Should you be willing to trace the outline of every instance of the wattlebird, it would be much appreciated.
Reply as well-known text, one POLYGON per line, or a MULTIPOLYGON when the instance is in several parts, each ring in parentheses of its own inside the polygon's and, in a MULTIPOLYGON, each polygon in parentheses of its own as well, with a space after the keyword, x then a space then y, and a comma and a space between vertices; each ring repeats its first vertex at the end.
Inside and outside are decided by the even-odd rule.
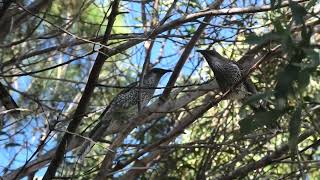
MULTIPOLYGON (((243 73, 247 71, 234 61, 228 59, 220 55, 217 51, 213 50, 198 50, 205 58, 205 59, 212 70, 214 74, 221 91, 224 93, 230 89, 231 89, 231 93, 228 95, 229 99, 238 100, 245 100, 248 96, 256 94, 257 90, 255 86, 250 79, 243 73)), ((265 102, 261 100, 258 105, 249 105, 255 111, 267 111, 265 102)), ((274 129, 280 129, 279 123, 275 122, 268 126, 274 129)))
POLYGON ((257 92, 256 88, 255 87, 249 78, 247 78, 243 79, 244 73, 243 75, 243 70, 241 68, 237 63, 226 58, 222 56, 217 52, 214 50, 198 50, 205 58, 205 59, 212 70, 214 74, 221 91, 224 93, 231 88, 235 88, 234 89, 231 94, 230 92, 229 98, 232 99, 242 99, 246 97, 251 94, 256 94, 257 92), (234 87, 237 83, 241 83, 238 86, 234 87))
POLYGON ((118 94, 111 102, 101 115, 98 120, 99 122, 88 135, 91 141, 85 140, 79 150, 77 154, 81 156, 80 159, 83 159, 93 146, 95 141, 103 137, 107 129, 114 129, 108 126, 120 126, 124 124, 130 117, 132 117, 138 113, 139 105, 143 108, 147 105, 152 98, 156 88, 162 76, 168 72, 173 72, 169 70, 158 68, 153 68, 145 75, 141 85, 140 86, 138 81, 131 84, 125 89, 118 94))

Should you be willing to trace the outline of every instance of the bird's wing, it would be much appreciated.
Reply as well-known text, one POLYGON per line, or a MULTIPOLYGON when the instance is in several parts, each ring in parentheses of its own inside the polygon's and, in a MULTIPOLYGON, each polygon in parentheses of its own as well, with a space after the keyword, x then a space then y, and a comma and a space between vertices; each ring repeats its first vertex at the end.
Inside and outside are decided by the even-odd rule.
POLYGON ((138 82, 134 82, 130 84, 113 98, 113 99, 110 103, 105 109, 98 119, 99 122, 96 125, 89 133, 89 137, 92 141, 85 140, 82 144, 77 153, 80 158, 80 160, 83 160, 87 153, 89 153, 95 143, 93 142, 97 141, 100 138, 104 137, 104 134, 107 130, 112 120, 110 114, 113 110, 113 103, 119 96, 128 92, 132 89, 137 86, 138 82))
POLYGON ((121 94, 127 93, 128 92, 132 89, 138 85, 138 81, 136 82, 134 82, 130 84, 120 92, 117 96, 121 94))
POLYGON ((89 134, 88 138, 92 139, 90 140, 92 141, 86 140, 84 140, 84 141, 80 146, 76 152, 79 157, 80 160, 82 161, 85 157, 90 151, 95 144, 95 143, 99 138, 103 138, 106 131, 111 121, 111 119, 103 120, 103 122, 100 118, 104 117, 103 116, 102 114, 99 118, 100 120, 96 126, 89 132, 89 134))
MULTIPOLYGON (((19 108, 18 106, 7 90, 2 84, 1 82, 0 85, 0 100, 3 105, 7 110, 19 108)), ((19 112, 18 111, 14 111, 10 113, 12 115, 16 117, 17 116, 19 112)))
POLYGON ((110 107, 114 101, 119 95, 124 94, 128 92, 132 89, 138 85, 138 82, 134 82, 130 84, 116 95, 109 104, 103 112, 99 118, 103 117, 108 111, 110 108, 110 107))
POLYGON ((100 134, 98 133, 94 133, 99 131, 97 130, 100 129, 107 128, 110 122, 105 119, 102 119, 107 116, 108 116, 107 114, 114 101, 120 94, 124 94, 128 92, 132 89, 137 86, 138 82, 134 82, 130 84, 118 94, 116 96, 105 109, 98 119, 99 123, 93 128, 94 129, 90 132, 89 137, 93 138, 92 137, 96 135, 94 134, 100 134), (104 128, 101 128, 102 127, 104 128))

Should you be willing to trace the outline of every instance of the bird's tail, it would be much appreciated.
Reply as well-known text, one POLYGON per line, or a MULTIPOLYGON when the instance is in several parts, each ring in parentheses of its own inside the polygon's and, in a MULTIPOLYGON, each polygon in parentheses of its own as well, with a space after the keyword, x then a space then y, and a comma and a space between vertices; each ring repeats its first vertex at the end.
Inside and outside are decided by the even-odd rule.
POLYGON ((93 140, 85 140, 78 150, 77 151, 76 153, 79 158, 80 162, 82 162, 86 156, 91 150, 93 147, 95 143, 93 140))
POLYGON ((80 161, 83 161, 85 157, 91 150, 95 144, 97 140, 98 140, 103 137, 111 121, 111 120, 110 116, 109 118, 98 121, 100 122, 90 131, 89 135, 89 139, 85 139, 78 149, 76 153, 79 158, 80 161))

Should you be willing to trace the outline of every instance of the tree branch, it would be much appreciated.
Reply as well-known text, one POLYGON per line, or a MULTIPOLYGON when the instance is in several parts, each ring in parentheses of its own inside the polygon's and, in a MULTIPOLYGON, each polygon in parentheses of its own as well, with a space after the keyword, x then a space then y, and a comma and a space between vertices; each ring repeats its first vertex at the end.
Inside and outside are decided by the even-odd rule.
MULTIPOLYGON (((289 144, 286 144, 284 145, 272 153, 272 154, 264 156, 264 157, 259 160, 248 164, 244 166, 240 167, 227 175, 219 177, 219 178, 216 179, 222 180, 226 180, 238 178, 242 178, 246 176, 249 173, 253 171, 267 166, 268 165, 272 164, 275 160, 279 158, 287 152, 288 152, 289 148, 289 144)), ((313 130, 308 130, 302 134, 299 138, 299 142, 301 142, 305 140, 307 138, 315 133, 315 131, 313 130)))
MULTIPOLYGON (((201 24, 200 24, 194 35, 188 43, 185 48, 176 65, 167 85, 168 88, 165 89, 161 97, 162 100, 167 100, 172 90, 171 86, 175 86, 174 85, 181 71, 183 66, 187 60, 193 48, 200 37, 202 33, 207 25, 206 23, 209 23, 213 17, 212 15, 206 15, 203 21, 206 22, 201 24)), ((209 6, 209 8, 214 9, 218 9, 223 1, 224 0, 216 0, 218 1, 214 1, 214 3, 209 6)))
MULTIPOLYGON (((104 52, 104 47, 101 51, 97 56, 96 60, 92 68, 91 72, 89 76, 88 81, 82 96, 75 112, 72 120, 69 124, 67 130, 69 132, 75 132, 78 127, 87 108, 91 97, 93 93, 95 85, 99 77, 100 72, 105 61, 108 56, 104 52)), ((72 137, 72 134, 68 133, 65 133, 59 144, 57 148, 54 156, 43 178, 45 180, 49 180, 53 178, 59 166, 62 161, 68 144, 72 137)), ((101 43, 105 44, 108 42, 114 22, 118 13, 119 0, 115 0, 112 4, 112 9, 110 14, 108 18, 108 24, 104 34, 104 37, 101 43)))

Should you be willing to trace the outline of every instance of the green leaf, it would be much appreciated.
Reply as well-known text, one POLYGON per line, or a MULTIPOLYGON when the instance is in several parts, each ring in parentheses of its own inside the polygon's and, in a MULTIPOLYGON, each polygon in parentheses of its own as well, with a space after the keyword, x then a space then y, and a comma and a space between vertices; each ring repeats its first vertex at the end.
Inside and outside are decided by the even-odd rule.
POLYGON ((272 20, 272 24, 274 25, 276 32, 278 32, 282 34, 282 33, 286 33, 287 32, 283 26, 282 25, 280 20, 278 19, 274 20, 272 20))
POLYGON ((271 6, 273 10, 275 5, 276 0, 271 0, 271 6))
POLYGON ((281 43, 284 48, 283 48, 285 52, 287 52, 289 57, 292 57, 295 51, 296 47, 296 46, 291 37, 289 34, 281 33, 283 34, 281 39, 281 43))
POLYGON ((255 34, 256 33, 250 33, 252 34, 248 34, 245 39, 246 42, 250 44, 259 44, 260 40, 261 41, 260 37, 255 34))
POLYGON ((307 4, 305 8, 308 9, 312 8, 311 7, 315 6, 318 0, 310 0, 307 4))
POLYGON ((288 93, 292 91, 292 85, 294 80, 297 79, 297 73, 298 73, 300 68, 294 66, 289 64, 284 70, 283 72, 279 73, 277 80, 277 84, 275 88, 275 94, 277 98, 284 97, 285 97, 289 94, 288 93))
POLYGON ((301 33, 302 39, 299 43, 301 47, 308 47, 310 45, 310 41, 312 34, 312 28, 309 26, 302 26, 302 30, 301 33))
POLYGON ((310 81, 310 74, 309 70, 305 69, 306 70, 301 70, 303 71, 299 72, 298 79, 298 85, 299 89, 303 89, 308 86, 308 85, 310 81))
POLYGON ((272 111, 262 112, 257 112, 256 115, 255 120, 258 127, 267 126, 269 128, 276 128, 275 126, 277 123, 277 119, 281 116, 282 116, 284 112, 283 111, 275 110, 270 110, 272 111))
POLYGON ((301 119, 301 113, 302 109, 300 105, 296 108, 296 110, 293 114, 291 119, 289 123, 289 146, 292 154, 293 156, 296 152, 298 143, 298 138, 300 133, 301 119))
POLYGON ((320 65, 320 56, 319 52, 314 51, 316 50, 310 49, 304 49, 305 54, 306 52, 306 57, 311 61, 310 66, 312 68, 314 68, 320 65))
POLYGON ((257 129, 264 127, 264 126, 271 127, 273 128, 278 118, 283 115, 284 111, 274 110, 270 111, 262 112, 257 112, 253 115, 251 115, 239 121, 240 128, 240 132, 243 134, 248 134, 252 132, 257 129))
POLYGON ((244 135, 247 134, 251 133, 252 132, 257 128, 252 116, 248 116, 248 117, 243 119, 239 121, 240 131, 240 133, 244 135))
POLYGON ((304 17, 307 13, 306 9, 302 6, 296 2, 292 1, 289 1, 289 6, 291 9, 293 16, 293 18, 297 25, 305 24, 304 23, 304 19, 303 19, 304 17))
POLYGON ((271 94, 272 96, 274 92, 270 91, 268 91, 261 93, 257 93, 247 98, 246 99, 243 103, 243 106, 242 107, 246 105, 258 103, 257 102, 262 99, 266 99, 266 98, 271 96, 271 94))
POLYGON ((281 0, 271 0, 271 7, 272 9, 276 9, 276 8, 280 7, 281 3, 281 0))
MULTIPOLYGON (((251 105, 255 107, 258 107, 262 105, 261 102, 262 99, 266 99, 273 95, 275 93, 271 91, 267 91, 262 93, 257 93, 253 95, 246 98, 244 102, 243 102, 241 107, 239 111, 240 117, 245 117, 249 114, 246 114, 246 107, 249 105, 251 105)), ((250 109, 252 109, 251 107, 250 109)))
POLYGON ((265 41, 274 40, 281 40, 282 35, 278 33, 274 32, 271 32, 271 33, 264 34, 263 36, 258 36, 255 34, 254 33, 246 35, 245 41, 250 44, 261 44, 265 42, 265 41))

